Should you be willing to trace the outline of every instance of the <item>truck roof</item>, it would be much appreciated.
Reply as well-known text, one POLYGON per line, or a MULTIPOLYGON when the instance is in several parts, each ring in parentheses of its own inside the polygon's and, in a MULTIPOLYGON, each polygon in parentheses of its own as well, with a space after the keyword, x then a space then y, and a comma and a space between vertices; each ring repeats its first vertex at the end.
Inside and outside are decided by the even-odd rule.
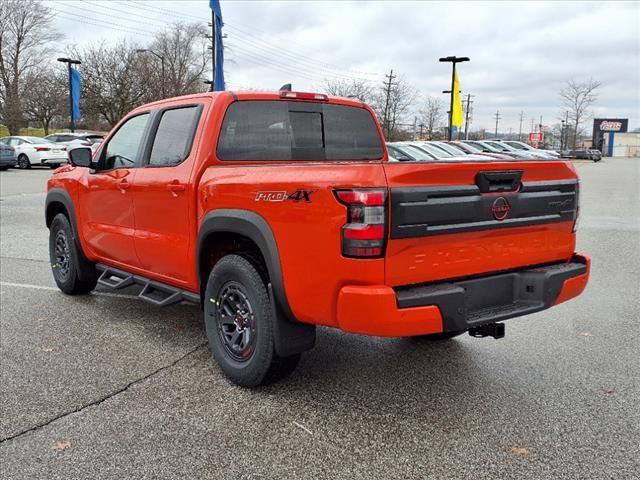
POLYGON ((248 100, 292 100, 307 101, 345 105, 349 106, 362 107, 365 103, 357 99, 335 96, 330 96, 322 93, 298 92, 285 92, 290 94, 315 95, 323 95, 327 100, 315 100, 311 98, 299 98, 299 99, 283 97, 284 92, 278 91, 262 91, 244 90, 241 91, 203 92, 164 99, 152 102, 139 106, 134 110, 144 109, 153 106, 159 106, 166 103, 173 103, 177 101, 186 101, 209 97, 214 98, 223 95, 231 95, 234 99, 239 101, 248 100))

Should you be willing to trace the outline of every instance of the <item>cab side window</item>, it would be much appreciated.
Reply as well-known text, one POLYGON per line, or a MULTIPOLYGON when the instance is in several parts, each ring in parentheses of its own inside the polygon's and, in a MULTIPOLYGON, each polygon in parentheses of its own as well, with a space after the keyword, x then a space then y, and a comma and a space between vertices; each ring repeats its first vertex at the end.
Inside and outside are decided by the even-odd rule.
POLYGON ((190 152, 196 128, 200 115, 201 108, 198 106, 190 106, 181 108, 167 110, 163 112, 158 125, 150 155, 148 164, 151 166, 174 166, 179 164, 186 159, 190 152))
POLYGON ((141 145, 149 118, 149 113, 144 113, 131 118, 125 122, 111 138, 107 144, 103 157, 101 161, 100 170, 108 170, 120 168, 133 168, 139 165, 139 159, 141 152, 141 145))

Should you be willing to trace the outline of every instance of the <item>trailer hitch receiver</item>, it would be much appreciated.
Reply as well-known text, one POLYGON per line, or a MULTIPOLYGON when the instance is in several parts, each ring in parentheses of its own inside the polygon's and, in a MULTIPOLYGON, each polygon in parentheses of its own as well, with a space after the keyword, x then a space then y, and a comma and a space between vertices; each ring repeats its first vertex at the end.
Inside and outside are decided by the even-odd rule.
POLYGON ((489 336, 495 339, 499 339, 505 337, 505 325, 502 323, 492 323, 474 327, 469 330, 469 335, 477 338, 481 338, 489 336))

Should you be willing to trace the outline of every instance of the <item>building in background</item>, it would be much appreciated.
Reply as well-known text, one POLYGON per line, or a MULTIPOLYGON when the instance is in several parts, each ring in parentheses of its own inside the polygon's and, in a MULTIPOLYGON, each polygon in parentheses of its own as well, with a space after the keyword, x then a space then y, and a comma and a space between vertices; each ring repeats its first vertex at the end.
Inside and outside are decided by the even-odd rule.
POLYGON ((604 154, 608 156, 612 156, 612 152, 608 152, 605 148, 605 142, 609 148, 613 143, 613 134, 618 133, 627 132, 628 126, 628 119, 594 119, 592 141, 592 148, 600 150, 604 154))

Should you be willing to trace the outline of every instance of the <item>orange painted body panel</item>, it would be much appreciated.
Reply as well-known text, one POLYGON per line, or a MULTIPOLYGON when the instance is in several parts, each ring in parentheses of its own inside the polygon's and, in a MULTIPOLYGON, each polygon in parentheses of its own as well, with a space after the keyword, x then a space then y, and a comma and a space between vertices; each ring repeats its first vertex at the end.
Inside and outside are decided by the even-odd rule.
MULTIPOLYGON (((575 246, 575 235, 572 231, 573 222, 563 222, 524 227, 518 227, 392 240, 388 244, 386 258, 386 284, 394 286, 422 283, 506 270, 527 266, 566 260, 572 256, 575 246)), ((523 170, 522 182, 571 179, 576 178, 575 170, 566 162, 531 162, 439 163, 419 164, 388 163, 384 166, 389 188, 400 187, 425 186, 474 185, 477 171, 523 170)), ((503 192, 502 196, 508 199, 510 195, 503 192)))
POLYGON ((396 301, 396 295, 392 288, 384 285, 366 287, 362 286, 346 286, 340 289, 338 299, 337 316, 339 328, 347 332, 380 336, 415 336, 442 332, 443 328, 442 316, 438 307, 433 305, 421 307, 398 309, 396 301))
MULTIPOLYGON (((444 329, 438 306, 397 309, 395 293, 391 287, 451 279, 571 259, 576 240, 570 222, 393 240, 387 239, 385 258, 365 259, 345 258, 341 253, 341 230, 346 221, 347 208, 336 200, 333 189, 350 188, 472 185, 479 170, 522 169, 524 182, 577 178, 574 168, 566 162, 476 162, 392 163, 382 160, 352 162, 293 162, 279 161, 223 162, 216 158, 216 147, 225 110, 236 99, 229 92, 195 95, 155 103, 138 108, 134 113, 177 105, 203 104, 200 123, 188 158, 176 167, 125 169, 93 174, 86 168, 67 167, 58 170, 49 182, 49 188, 66 188, 75 204, 81 246, 88 258, 194 292, 200 292, 196 257, 198 230, 207 213, 220 209, 243 209, 262 216, 273 232, 279 254, 286 298, 295 317, 302 322, 332 326, 351 332, 389 336, 437 333, 444 329), (257 192, 293 192, 301 189, 312 191, 310 201, 257 201, 257 192), (130 185, 120 189, 123 179, 130 185)), ((587 281, 576 278, 567 281, 557 303, 580 293, 587 281)), ((278 93, 238 93, 239 100, 278 100, 278 93)), ((330 98, 328 102, 363 107, 357 100, 330 98)))
POLYGON ((569 279, 564 282, 563 287, 553 305, 557 305, 576 297, 583 292, 588 282, 590 275, 590 270, 591 262, 590 257, 582 254, 576 254, 576 256, 583 258, 587 266, 587 271, 583 274, 569 279))
POLYGON ((349 259, 341 255, 341 228, 345 224, 346 207, 337 202, 333 193, 333 188, 360 186, 385 186, 385 180, 380 164, 352 164, 276 166, 272 165, 213 167, 207 170, 201 180, 201 193, 199 212, 200 220, 210 210, 224 208, 244 209, 257 213, 267 221, 275 236, 281 263, 286 294, 293 313, 299 321, 337 326, 336 315, 337 295, 344 284, 380 284, 384 282, 384 259, 349 259), (261 192, 292 192, 298 189, 312 190, 311 202, 282 201, 278 202, 256 201, 256 193, 261 192))

